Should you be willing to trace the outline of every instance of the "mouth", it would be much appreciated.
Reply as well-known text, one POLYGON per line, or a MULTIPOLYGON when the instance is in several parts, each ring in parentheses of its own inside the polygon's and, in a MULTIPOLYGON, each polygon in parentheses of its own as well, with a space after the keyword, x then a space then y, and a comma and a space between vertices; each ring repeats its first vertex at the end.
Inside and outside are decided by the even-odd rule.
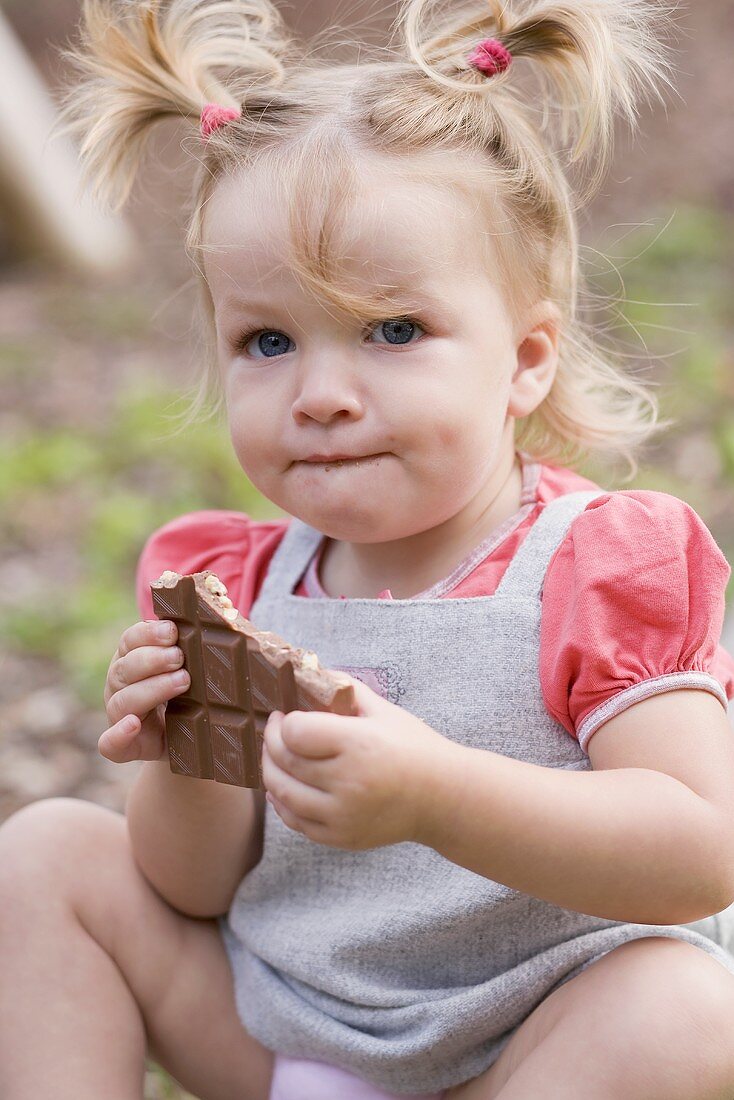
POLYGON ((369 465, 386 456, 388 452, 382 452, 377 454, 362 456, 352 459, 339 459, 321 460, 317 461, 313 460, 302 460, 296 463, 298 465, 306 465, 310 467, 322 467, 326 470, 336 467, 369 465))

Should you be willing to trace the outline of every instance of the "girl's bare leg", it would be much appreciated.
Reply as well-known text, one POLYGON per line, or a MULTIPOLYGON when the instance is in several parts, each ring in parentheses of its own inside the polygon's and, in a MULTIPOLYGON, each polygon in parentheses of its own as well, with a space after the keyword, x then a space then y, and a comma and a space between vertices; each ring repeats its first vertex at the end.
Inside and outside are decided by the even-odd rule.
POLYGON ((147 882, 132 858, 125 816, 82 800, 59 798, 34 803, 8 818, 0 828, 0 1091, 3 1100, 53 1097, 58 1100, 142 1100, 146 1054, 166 1070, 183 1086, 202 1100, 268 1100, 274 1055, 248 1034, 237 1017, 229 965, 215 920, 190 919, 168 905, 147 882))
POLYGON ((700 949, 683 941, 651 936, 626 943, 607 954, 550 994, 520 1026, 488 1072, 447 1092, 446 1100, 560 1100, 583 1096, 584 1100, 734 1100, 734 975, 700 949))

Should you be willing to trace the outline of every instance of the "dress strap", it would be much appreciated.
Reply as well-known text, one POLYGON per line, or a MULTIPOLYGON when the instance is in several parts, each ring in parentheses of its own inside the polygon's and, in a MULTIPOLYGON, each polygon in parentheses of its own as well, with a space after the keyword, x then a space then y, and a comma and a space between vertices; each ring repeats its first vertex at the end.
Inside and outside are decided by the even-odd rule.
POLYGON ((548 502, 526 536, 503 575, 495 595, 536 599, 540 597, 547 569, 553 555, 564 539, 572 522, 587 506, 591 501, 602 495, 606 495, 609 490, 583 490, 562 495, 548 502))
MULTIPOLYGON (((547 503, 507 568, 496 591, 496 595, 507 595, 515 597, 539 598, 547 569, 553 555, 565 536, 573 520, 596 498, 606 494, 609 490, 590 490, 565 494, 547 503)), ((303 575, 323 536, 318 530, 293 517, 270 563, 258 598, 292 593, 303 575)))
POLYGON ((291 594, 299 582, 323 536, 321 532, 308 525, 294 516, 287 527, 284 535, 271 560, 258 596, 258 601, 262 598, 291 594))

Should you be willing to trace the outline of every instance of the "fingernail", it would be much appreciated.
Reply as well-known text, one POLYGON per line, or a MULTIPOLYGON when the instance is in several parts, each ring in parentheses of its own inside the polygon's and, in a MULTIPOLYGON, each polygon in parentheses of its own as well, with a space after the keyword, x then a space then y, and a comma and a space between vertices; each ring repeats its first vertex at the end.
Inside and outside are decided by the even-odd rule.
POLYGON ((156 636, 162 639, 168 639, 173 637, 173 625, 169 622, 160 622, 156 628, 156 636))
POLYGON ((184 686, 189 684, 189 675, 187 671, 182 669, 172 675, 172 683, 176 686, 184 686))

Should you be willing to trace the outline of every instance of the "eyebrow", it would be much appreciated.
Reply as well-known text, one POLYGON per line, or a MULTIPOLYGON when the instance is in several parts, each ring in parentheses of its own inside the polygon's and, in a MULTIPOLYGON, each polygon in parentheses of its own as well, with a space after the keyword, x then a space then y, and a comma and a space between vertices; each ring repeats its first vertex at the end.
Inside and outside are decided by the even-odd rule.
MULTIPOLYGON (((412 299, 416 304, 409 308, 417 309, 431 307, 442 313, 449 313, 449 307, 445 299, 427 287, 408 287, 404 285, 394 285, 389 288, 393 295, 412 299)), ((271 310, 279 304, 277 296, 266 298, 246 297, 235 294, 230 294, 223 300, 222 310, 226 312, 235 309, 243 308, 255 312, 261 312, 271 310)))
POLYGON ((227 309, 241 305, 254 308, 264 308, 272 305, 273 297, 259 299, 255 297, 246 296, 236 293, 231 293, 223 299, 223 308, 227 309))

